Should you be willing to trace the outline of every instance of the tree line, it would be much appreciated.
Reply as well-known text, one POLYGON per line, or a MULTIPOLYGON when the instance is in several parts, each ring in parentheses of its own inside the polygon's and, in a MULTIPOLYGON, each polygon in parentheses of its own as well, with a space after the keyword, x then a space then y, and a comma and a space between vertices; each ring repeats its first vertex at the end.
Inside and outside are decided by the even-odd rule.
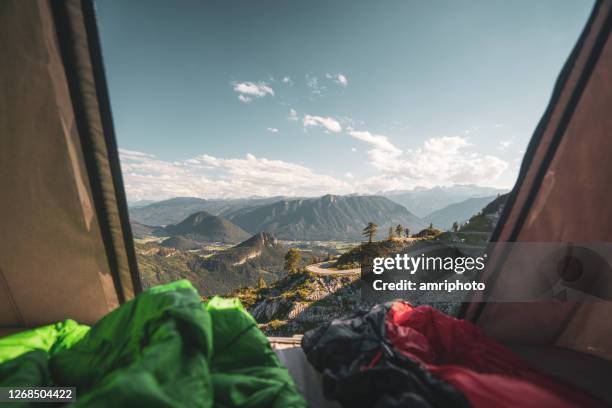
MULTIPOLYGON (((402 238, 401 237, 410 238, 410 229, 400 224, 394 227, 390 227, 388 233, 388 239, 390 240, 396 237, 402 238)), ((367 238, 369 243, 371 243, 378 231, 378 225, 370 221, 363 230, 362 235, 367 238)))

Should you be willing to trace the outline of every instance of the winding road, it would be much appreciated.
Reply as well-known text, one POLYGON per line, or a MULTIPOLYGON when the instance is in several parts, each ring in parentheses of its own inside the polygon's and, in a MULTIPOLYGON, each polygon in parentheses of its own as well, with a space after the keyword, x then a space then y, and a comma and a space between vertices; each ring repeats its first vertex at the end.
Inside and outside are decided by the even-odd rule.
POLYGON ((319 275, 345 275, 358 274, 361 272, 361 268, 356 268, 343 270, 333 269, 330 266, 334 263, 329 261, 309 265, 305 268, 311 273, 319 275))

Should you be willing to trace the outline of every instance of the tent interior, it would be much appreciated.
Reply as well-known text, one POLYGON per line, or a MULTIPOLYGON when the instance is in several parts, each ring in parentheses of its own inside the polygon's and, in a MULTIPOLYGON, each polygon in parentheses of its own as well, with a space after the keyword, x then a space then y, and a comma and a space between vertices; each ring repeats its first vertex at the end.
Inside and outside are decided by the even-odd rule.
POLYGON ((4 333, 60 320, 69 316, 84 323, 92 323, 127 300, 140 290, 117 154, 96 34, 92 2, 8 1, 0 5, 1 47, 5 56, 1 65, 0 126, 0 163, 4 196, 0 206, 3 215, 0 271, 0 323, 4 333))
MULTIPOLYGON (((42 1, 7 0, 0 3, 0 46, 4 57, 0 69, 0 179, 4 199, 0 201, 0 242, 0 336, 69 318, 89 325, 142 291, 132 239, 93 4, 90 0, 42 1)), ((603 295, 592 301, 494 302, 489 300, 517 282, 510 269, 503 268, 513 252, 497 249, 494 242, 612 243, 612 42, 609 35, 612 24, 612 0, 598 0, 582 34, 557 81, 551 100, 532 138, 515 185, 492 238, 491 260, 480 278, 487 286, 487 292, 463 304, 462 317, 475 323, 490 336, 508 345, 546 372, 571 382, 611 405, 612 395, 607 381, 612 377, 612 302, 603 295)), ((279 347, 278 352, 301 388, 313 386, 314 373, 297 348, 279 347)), ((520 285, 526 289, 537 284, 537 277, 521 277, 520 285)), ((293 345, 290 340, 271 339, 275 345, 293 345)), ((603 281, 612 282, 610 274, 603 281)))

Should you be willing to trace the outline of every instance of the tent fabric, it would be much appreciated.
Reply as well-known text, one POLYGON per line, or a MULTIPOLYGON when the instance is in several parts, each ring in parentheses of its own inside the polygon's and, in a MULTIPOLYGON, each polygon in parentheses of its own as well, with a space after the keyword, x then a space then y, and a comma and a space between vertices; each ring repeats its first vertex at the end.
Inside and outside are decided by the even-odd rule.
POLYGON ((288 372, 281 364, 253 319, 235 299, 214 298, 203 304, 198 294, 188 281, 177 282, 149 289, 109 314, 89 329, 70 320, 0 339, 0 386, 72 386, 77 388, 77 406, 98 407, 120 406, 125 407, 236 407, 306 407, 305 403, 297 391, 288 372))
POLYGON ((325 396, 338 400, 345 406, 412 406, 435 407, 460 406, 487 407, 599 407, 603 405, 578 389, 555 380, 540 371, 505 347, 491 339, 470 322, 453 318, 429 306, 413 307, 404 301, 377 306, 367 312, 360 312, 353 318, 335 321, 324 327, 305 333, 303 347, 309 360, 323 375, 325 396))
POLYGON ((89 0, 71 0, 60 2, 51 2, 51 6, 59 42, 60 50, 72 99, 77 128, 81 137, 85 161, 91 182, 93 195, 99 217, 104 225, 102 232, 108 257, 115 274, 119 296, 125 299, 130 299, 141 289, 138 275, 134 273, 136 265, 127 209, 127 203, 124 192, 107 87, 103 66, 93 2, 89 0))
MULTIPOLYGON (((558 79, 552 98, 546 112, 536 130, 522 165, 518 179, 491 240, 498 242, 559 242, 583 244, 612 241, 612 116, 609 111, 612 104, 612 42, 609 37, 612 24, 612 2, 603 0, 596 3, 592 14, 571 56, 558 79)), ((504 342, 557 346, 612 360, 612 325, 609 318, 612 313, 612 301, 604 298, 589 302, 549 302, 495 303, 478 294, 467 303, 463 316, 474 322, 492 337, 504 342)), ((504 267, 513 256, 513 251, 503 250, 499 246, 491 245, 488 265, 480 279, 487 285, 487 294, 493 299, 510 285, 520 284, 527 291, 538 283, 539 276, 521 277, 521 281, 504 267)), ((593 274, 607 271, 588 271, 593 274)))
POLYGON ((0 66, 0 180, 4 199, 0 201, 0 293, 0 332, 13 331, 68 319, 91 324, 139 291, 140 286, 128 223, 115 145, 105 96, 100 62, 95 58, 97 38, 91 23, 93 10, 91 2, 71 0, 61 2, 7 0, 0 6, 0 47, 3 51, 3 62, 0 66))

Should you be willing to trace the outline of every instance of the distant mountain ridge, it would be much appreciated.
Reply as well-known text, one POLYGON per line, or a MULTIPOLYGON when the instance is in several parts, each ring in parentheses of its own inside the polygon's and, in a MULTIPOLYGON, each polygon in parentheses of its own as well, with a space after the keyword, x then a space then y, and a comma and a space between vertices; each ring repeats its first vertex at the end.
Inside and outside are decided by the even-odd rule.
POLYGON ((134 238, 140 239, 145 237, 154 235, 161 228, 142 224, 134 220, 130 220, 130 224, 132 232, 134 238))
POLYGON ((452 204, 461 202, 471 198, 493 197, 507 192, 509 190, 468 184, 470 185, 456 185, 443 187, 439 186, 431 188, 418 187, 412 190, 405 190, 389 191, 379 194, 403 206, 414 214, 423 218, 435 211, 439 210, 452 204))
POLYGON ((138 201, 134 201, 128 202, 128 208, 133 208, 142 207, 151 204, 155 203, 155 201, 153 200, 136 200, 138 201))
POLYGON ((346 196, 326 195, 318 198, 283 200, 270 204, 260 206, 250 211, 242 211, 227 214, 228 218, 243 229, 250 232, 269 231, 275 234, 279 239, 296 240, 360 240, 362 231, 368 222, 375 222, 379 227, 380 233, 385 234, 389 227, 401 224, 414 231, 424 227, 425 223, 420 219, 400 205, 386 198, 378 196, 346 196))
POLYGON ((177 224, 193 213, 200 211, 204 211, 217 216, 240 209, 247 209, 277 201, 283 197, 256 198, 232 199, 213 199, 209 200, 195 197, 176 197, 169 199, 155 202, 145 205, 131 206, 129 209, 130 218, 142 224, 149 225, 163 226, 170 224, 177 224))
POLYGON ((186 237, 182 236, 174 236, 164 240, 160 244, 162 247, 179 249, 180 250, 193 250, 198 249, 202 247, 202 243, 186 237))
POLYGON ((465 232, 481 232, 489 234, 492 234, 497 224, 508 199, 510 194, 509 193, 500 195, 490 202, 479 212, 470 218, 465 224, 461 226, 460 231, 465 232))
POLYGON ((487 196, 489 197, 471 198, 457 203, 451 204, 441 209, 435 211, 423 218, 427 222, 432 223, 434 227, 450 230, 454 222, 456 222, 460 225, 466 222, 471 217, 479 212, 488 204, 494 200, 497 196, 487 196))
MULTIPOLYGON (((267 283, 271 283, 288 274, 283 270, 284 256, 287 249, 279 243, 274 236, 268 233, 258 233, 237 245, 219 252, 209 257, 205 258, 197 254, 153 243, 136 245, 139 266, 144 286, 149 287, 159 284, 166 283, 179 279, 189 279, 202 295, 208 296, 228 294, 242 287, 256 287, 262 279, 267 283)), ((180 237, 175 243, 189 242, 180 237)))
MULTIPOLYGON (((213 215, 219 215, 227 218, 230 214, 234 216, 239 212, 247 213, 262 205, 266 205, 285 200, 312 199, 317 197, 304 198, 275 196, 277 197, 261 197, 230 199, 206 199, 194 197, 177 197, 155 202, 144 200, 130 203, 129 210, 131 220, 150 226, 161 226, 178 223, 193 213, 200 211, 205 211, 213 215)), ((418 187, 411 190, 398 190, 382 192, 375 195, 385 197, 403 206, 414 215, 418 217, 424 217, 451 204, 457 203, 472 198, 488 197, 507 192, 507 190, 473 185, 452 185, 454 186, 428 188, 418 187)))
POLYGON ((188 216, 196 212, 206 210, 207 203, 204 199, 192 197, 176 197, 170 199, 152 203, 143 206, 131 207, 129 209, 130 218, 135 221, 141 224, 162 226, 170 224, 176 224, 183 220, 188 216))
MULTIPOLYGON (((402 206, 384 197, 351 195, 347 196, 327 195, 322 197, 314 198, 281 199, 277 198, 211 201, 198 198, 176 198, 131 209, 132 225, 139 230, 138 237, 145 236, 147 231, 164 236, 185 236, 197 241, 240 242, 251 234, 266 231, 274 233, 278 238, 286 240, 362 240, 361 232, 368 222, 375 222, 379 227, 379 233, 384 236, 389 228, 400 224, 414 231, 424 228, 426 223, 402 206), (222 212, 221 216, 199 209, 164 227, 149 227, 156 224, 152 221, 162 221, 173 220, 193 209, 202 207, 213 208, 222 212), (138 220, 149 220, 148 224, 138 220)), ((172 241, 166 244, 192 247, 192 243, 172 241)))
POLYGON ((178 224, 173 224, 166 226, 163 230, 163 235, 174 236, 184 236, 200 242, 226 242, 233 243, 240 242, 249 237, 249 234, 238 226, 223 217, 213 215, 203 211, 199 211, 190 215, 178 224))

